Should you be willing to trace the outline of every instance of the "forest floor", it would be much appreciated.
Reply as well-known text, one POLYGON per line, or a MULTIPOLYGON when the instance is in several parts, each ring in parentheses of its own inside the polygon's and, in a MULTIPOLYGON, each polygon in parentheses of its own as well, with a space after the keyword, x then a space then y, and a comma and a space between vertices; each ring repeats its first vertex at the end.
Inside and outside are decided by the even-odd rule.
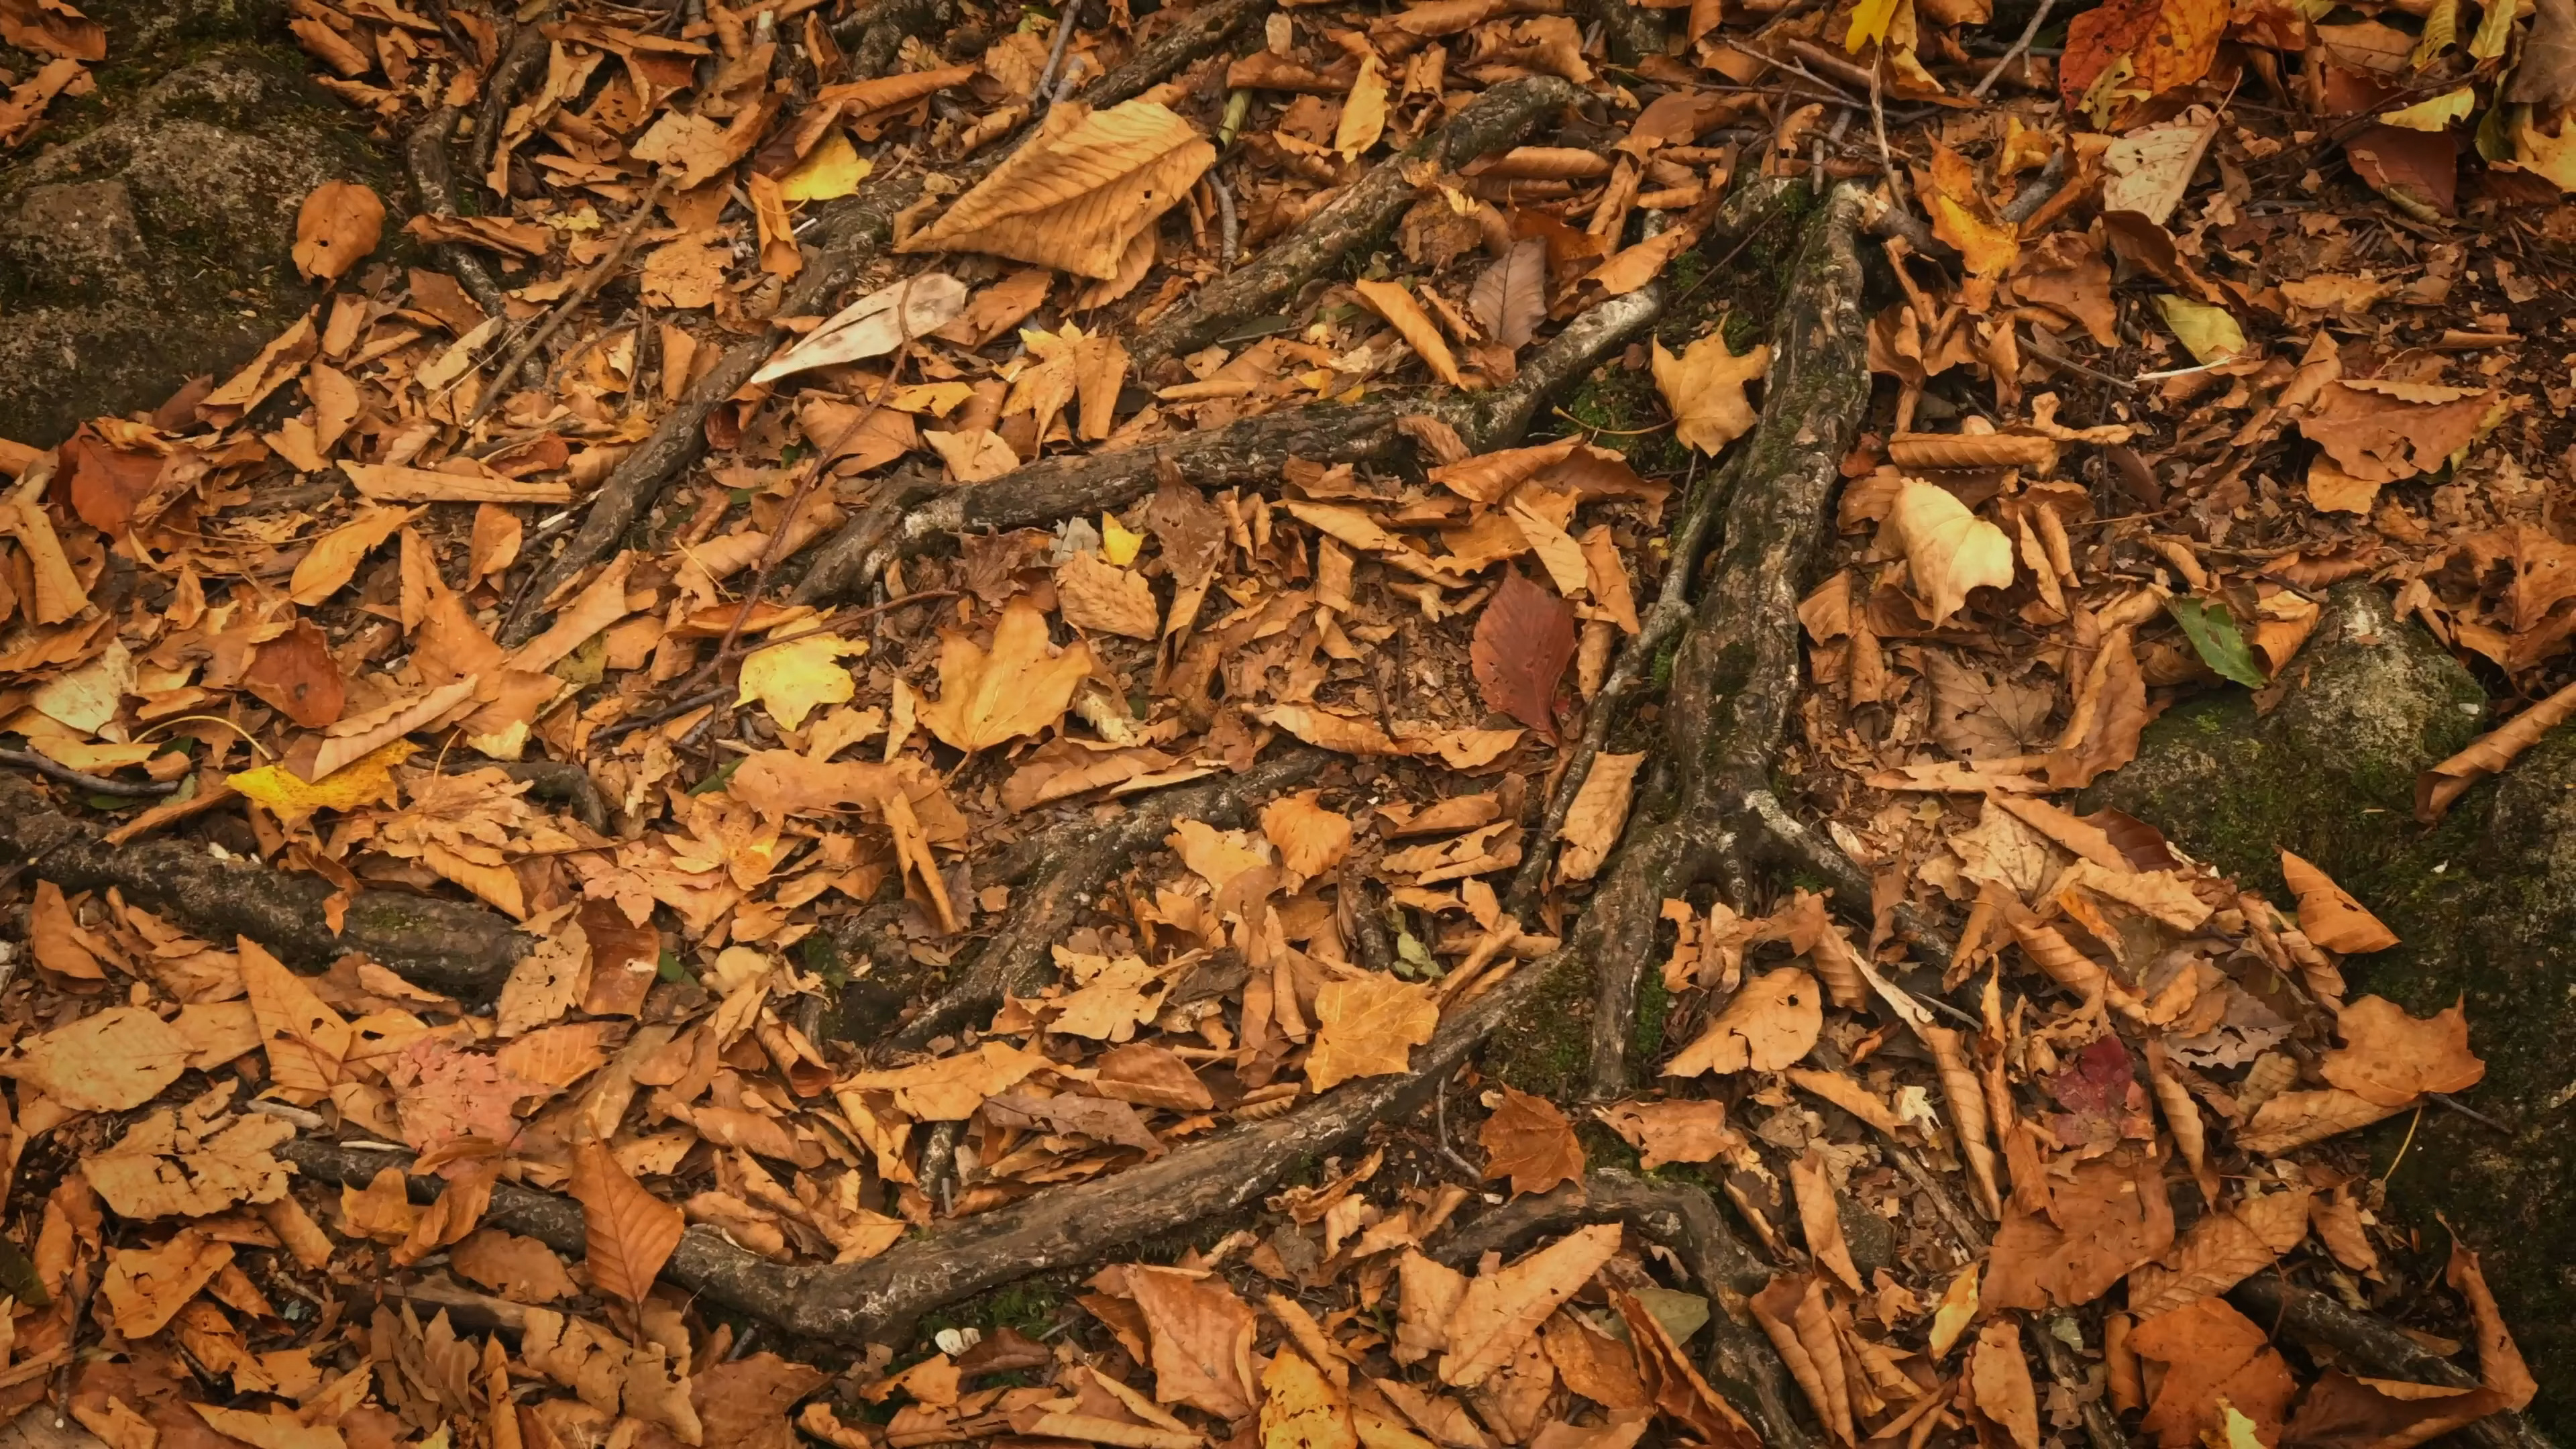
MULTIPOLYGON (((2216 698, 2282 709, 2344 650, 2403 635, 2447 672, 2439 750, 2367 828, 2418 837, 2576 710, 2567 251, 2576 234, 2576 8, 2432 0, 2120 0, 2079 12, 1996 1, 1139 3, 295 0, 276 15, 399 188, 351 174, 309 188, 276 248, 319 298, 228 371, 169 380, 166 403, 0 444, 0 880, 7 894, 0 1408, 18 1442, 313 1449, 843 1445, 843 1449, 1626 1449, 1631 1444, 2400 1449, 2451 1433, 2500 1449, 2569 1428, 2570 1393, 2499 1306, 2554 1301, 2481 1265, 2533 1245, 2465 1220, 2457 1243, 2388 1204, 2420 1124, 2543 1132, 2479 1093, 2486 1002, 2410 1010, 2347 980, 2399 940, 2373 906, 2273 839, 2214 864, 2182 824, 2105 807, 2161 715, 2216 698)), ((119 33, 60 0, 0 0, 0 145, 33 158, 118 58, 119 33)), ((47 183, 63 235, 121 225, 75 160, 47 183)))

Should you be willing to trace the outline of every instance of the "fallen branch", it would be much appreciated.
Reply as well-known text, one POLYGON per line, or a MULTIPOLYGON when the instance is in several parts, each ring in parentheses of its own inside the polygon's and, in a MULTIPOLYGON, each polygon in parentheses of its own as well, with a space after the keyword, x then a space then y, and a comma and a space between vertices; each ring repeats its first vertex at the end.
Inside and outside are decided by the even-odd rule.
MULTIPOLYGON (((1370 1126, 1425 1105, 1499 1022, 1527 1006, 1548 974, 1543 961, 1526 966, 1446 1018, 1432 1041, 1414 1050, 1410 1072, 1350 1082, 1270 1120, 1239 1126, 1105 1178, 1050 1190, 1031 1199, 906 1239, 874 1259, 851 1265, 785 1266, 751 1254, 704 1225, 690 1228, 662 1272, 666 1281, 801 1336, 847 1343, 901 1343, 922 1315, 1021 1277, 1087 1264, 1181 1226, 1256 1203, 1288 1175, 1358 1139, 1370 1126)), ((495 1185, 484 1223, 534 1237, 571 1256, 585 1251, 581 1209, 570 1200, 503 1183, 495 1185)), ((322 1182, 364 1185, 386 1166, 407 1166, 410 1154, 344 1146, 299 1136, 276 1151, 322 1182)), ((444 1188, 436 1178, 410 1178, 414 1198, 427 1201, 444 1188)))
POLYGON ((0 863, 34 862, 35 874, 69 891, 117 889, 129 903, 173 917, 193 932, 223 945, 247 935, 292 965, 318 971, 349 952, 364 953, 413 983, 459 997, 480 997, 495 992, 533 941, 501 914, 465 903, 379 890, 360 890, 348 901, 340 932, 330 930, 324 907, 334 888, 320 876, 272 870, 255 862, 217 857, 199 843, 159 839, 112 847, 91 824, 54 811, 24 780, 0 775, 0 863))
POLYGON ((1106 825, 1079 819, 1067 842, 1046 851, 1034 882, 1017 890, 1011 916, 999 933, 986 942, 962 977, 909 1023, 894 1039, 897 1046, 914 1050, 1000 1005, 1005 995, 1032 995, 1055 975, 1052 948, 1064 939, 1081 913, 1091 908, 1105 886, 1142 855, 1159 850, 1176 821, 1190 818, 1224 829, 1246 824, 1259 804, 1310 781, 1334 757, 1323 750, 1301 746, 1285 751, 1241 775, 1155 792, 1106 825))
MULTIPOLYGON (((735 345, 666 412, 649 437, 621 461, 591 500, 581 526, 553 560, 536 573, 499 631, 502 642, 516 647, 538 632, 547 599, 611 550, 673 480, 695 461, 705 447, 704 422, 716 408, 735 395, 793 334, 774 326, 759 336, 735 345)), ((923 177, 913 172, 863 189, 862 194, 825 207, 818 230, 820 252, 787 290, 777 306, 776 317, 808 316, 833 310, 828 305, 890 241, 894 217, 923 196, 923 177)), ((1215 47, 1266 8, 1270 0, 1216 0, 1082 93, 1083 102, 1097 106, 1128 99, 1215 47)), ((896 10, 890 0, 874 34, 924 23, 934 0, 904 0, 907 9, 896 10)), ((1012 152, 1006 144, 958 172, 969 185, 1012 152)), ((875 73, 853 64, 856 75, 875 73)))
POLYGON ((1578 102, 1582 94, 1568 82, 1551 75, 1511 79, 1483 93, 1439 128, 1377 165, 1287 236, 1267 247, 1254 260, 1208 283, 1126 345, 1137 376, 1148 376, 1162 359, 1202 349, 1248 318, 1277 310, 1303 286, 1354 247, 1384 231, 1417 196, 1425 178, 1518 142, 1544 115, 1578 102))
POLYGON ((0 761, 32 770, 37 773, 99 795, 121 798, 156 798, 175 792, 179 782, 131 782, 97 775, 70 767, 32 750, 24 751, 0 748, 0 761))
POLYGON ((551 43, 538 19, 517 25, 490 75, 485 80, 485 97, 477 116, 471 151, 471 172, 479 185, 488 177, 509 113, 530 85, 544 73, 550 61, 551 43))
MULTIPOLYGON (((2290 1283, 2276 1273, 2266 1272, 2240 1282, 2226 1296, 2265 1332, 2276 1335, 2283 1331, 2328 1346, 2371 1375, 2402 1381, 2465 1389, 2478 1387, 2479 1379, 2450 1359, 2437 1354, 2382 1317, 2348 1308, 2327 1294, 2290 1283)), ((2552 1442, 2515 1411, 2500 1411, 2454 1432, 2489 1449, 2551 1449, 2552 1442)))
POLYGON ((1471 1266, 1487 1252, 1511 1253, 1541 1236, 1557 1235, 1583 1224, 1616 1221, 1673 1252, 1711 1299, 1709 1380, 1751 1419, 1768 1449, 1805 1449, 1812 1441, 1790 1409, 1792 1381, 1770 1338, 1756 1325, 1738 1320, 1730 1306, 1766 1286, 1773 1271, 1734 1236, 1707 1193, 1695 1187, 1651 1182, 1622 1171, 1603 1169, 1548 1193, 1523 1196, 1475 1220, 1437 1248, 1434 1256, 1454 1266, 1471 1266))
MULTIPOLYGON (((406 163, 422 215, 446 218, 458 215, 447 141, 461 112, 454 106, 444 106, 433 111, 411 133, 406 144, 406 163)), ((509 314, 504 293, 479 254, 458 243, 440 243, 431 248, 433 259, 462 287, 488 317, 506 319, 509 314)), ((526 378, 533 386, 543 381, 541 372, 526 378)))
MULTIPOLYGON (((542 321, 528 332, 494 371, 495 386, 486 392, 461 424, 469 429, 504 396, 508 378, 536 360, 539 350, 599 289, 623 264, 661 197, 668 178, 657 177, 629 218, 608 251, 542 321)), ((542 379, 546 372, 540 364, 535 374, 542 379)))

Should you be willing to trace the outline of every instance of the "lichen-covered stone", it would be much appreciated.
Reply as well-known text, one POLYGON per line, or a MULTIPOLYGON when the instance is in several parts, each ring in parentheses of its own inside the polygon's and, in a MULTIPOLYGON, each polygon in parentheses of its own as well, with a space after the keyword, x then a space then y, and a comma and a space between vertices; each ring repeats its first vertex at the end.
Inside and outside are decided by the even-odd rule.
POLYGON ((2576 1427, 2576 1257, 2576 1152, 2567 1143, 2576 1119, 2576 881, 2576 732, 2560 731, 2464 798, 2430 831, 2411 818, 2414 777, 2486 728, 2485 697, 2473 678, 2418 626, 2395 619, 2384 591, 2358 583, 2333 590, 2316 634, 2284 672, 2281 698, 2260 717, 2248 693, 2231 688, 2181 704, 2150 726, 2137 760, 2087 791, 2081 808, 2117 807, 2155 826, 2178 846, 2288 905, 2277 856, 2286 847, 2321 866, 2401 936, 2399 947, 2344 963, 2354 994, 2378 993, 2422 1016, 2465 999, 2473 1043, 2489 1073, 2466 1101, 2512 1130, 2501 1133, 2443 1109, 2402 1115, 2361 1134, 2387 1184, 2387 1217, 2417 1233, 2425 1251, 2395 1265, 2413 1284, 2438 1271, 2453 1227, 2485 1256, 2489 1275, 2543 1390, 2532 1414, 2543 1429, 2563 1434, 2576 1427))
POLYGON ((153 409, 193 374, 229 374, 321 295, 295 275, 290 256, 296 212, 304 195, 326 179, 363 180, 401 208, 401 178, 365 119, 313 83, 309 62, 285 31, 283 7, 260 0, 103 0, 83 8, 107 28, 109 57, 96 67, 96 93, 57 101, 35 139, 0 160, 0 435, 41 446, 58 442, 87 417, 153 409))

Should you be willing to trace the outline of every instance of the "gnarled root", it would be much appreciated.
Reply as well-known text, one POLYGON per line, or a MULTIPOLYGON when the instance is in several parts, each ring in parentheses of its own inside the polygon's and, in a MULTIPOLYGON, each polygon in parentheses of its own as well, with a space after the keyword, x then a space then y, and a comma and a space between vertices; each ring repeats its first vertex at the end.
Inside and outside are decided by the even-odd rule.
MULTIPOLYGON (((421 213, 435 217, 452 217, 458 214, 448 140, 461 113, 454 105, 435 109, 409 134, 405 150, 408 170, 421 213)), ((432 248, 432 257, 456 280, 489 318, 509 317, 504 292, 479 254, 466 246, 444 242, 432 248)), ((533 386, 543 382, 543 369, 532 359, 522 373, 533 386)))
POLYGON ((1603 1169, 1589 1173, 1581 1184, 1521 1197, 1469 1224, 1434 1251, 1446 1263, 1471 1266, 1488 1251, 1509 1254, 1536 1239, 1590 1223, 1621 1222, 1640 1235, 1671 1250, 1711 1299, 1712 1346, 1706 1372, 1713 1385, 1746 1411, 1769 1449, 1804 1449, 1811 1441, 1791 1411, 1791 1380, 1775 1346, 1757 1325, 1737 1320, 1728 1307, 1766 1286, 1772 1271, 1735 1237, 1707 1193, 1695 1187, 1651 1182, 1620 1170, 1603 1169))
MULTIPOLYGON (((2478 1379, 2454 1362, 2426 1348, 2394 1324, 2375 1315, 2349 1309, 2328 1294, 2292 1284, 2269 1271, 2247 1279, 2228 1292, 2229 1300, 2269 1333, 2287 1329, 2292 1337, 2326 1345, 2358 1369, 2388 1379, 2465 1389, 2477 1387, 2478 1379)), ((2551 1449, 2552 1442, 2515 1411, 2499 1411, 2454 1432, 2485 1449, 2551 1449)))

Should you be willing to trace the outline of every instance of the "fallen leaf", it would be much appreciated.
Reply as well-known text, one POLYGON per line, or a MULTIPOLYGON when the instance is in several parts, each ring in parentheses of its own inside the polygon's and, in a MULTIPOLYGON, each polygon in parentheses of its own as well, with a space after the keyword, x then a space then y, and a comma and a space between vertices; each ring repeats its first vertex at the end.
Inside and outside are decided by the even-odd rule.
POLYGON ((2000 1427, 2018 1449, 2039 1449, 2040 1433, 2037 1401, 2016 1318, 1999 1318, 1982 1329, 1968 1361, 1968 1376, 1977 1411, 2000 1427))
POLYGON ((449 1249, 449 1260, 456 1272, 516 1303, 541 1304, 579 1295, 579 1290, 552 1249, 538 1240, 491 1228, 480 1228, 449 1249))
POLYGON ((2196 362, 2213 365, 2244 354, 2248 343, 2235 317, 2224 308, 2166 293, 2154 298, 2170 330, 2196 362))
POLYGON ((305 197, 299 212, 292 258, 300 274, 308 280, 329 282, 341 278, 375 250, 381 239, 385 207, 372 189, 358 182, 332 181, 321 184, 305 197))
POLYGON ((343 1064, 355 1040, 348 1022, 320 999, 313 988, 247 936, 236 940, 242 974, 267 1054, 273 1090, 291 1102, 311 1103, 325 1097, 342 1076, 343 1064))
POLYGON ((367 554, 391 537, 423 510, 371 505, 363 507, 351 522, 321 537, 296 566, 289 582, 289 597, 295 603, 308 606, 318 604, 335 593, 353 577, 367 554))
POLYGON ((1977 517, 1944 487, 1909 479, 1903 483, 1887 519, 1907 558, 1915 588, 1926 600, 1928 621, 1937 628, 1963 607, 1970 592, 1978 587, 2010 588, 2015 576, 2013 544, 2000 528, 1977 517))
POLYGON ((1066 623, 1085 630, 1150 640, 1161 633, 1161 611, 1150 582, 1138 571, 1117 566, 1095 552, 1081 552, 1056 567, 1055 576, 1059 606, 1066 623))
POLYGON ((1733 354, 1725 343, 1722 326, 1693 341, 1678 358, 1667 351, 1659 340, 1654 343, 1652 361, 1655 383, 1674 415, 1677 441, 1712 455, 1750 430, 1759 416, 1745 394, 1746 385, 1764 376, 1771 355, 1767 345, 1756 345, 1743 355, 1733 354))
POLYGON ((1618 840, 1630 809, 1635 773, 1646 756, 1644 752, 1625 754, 1602 753, 1596 756, 1568 810, 1562 832, 1563 852, 1558 863, 1559 878, 1570 881, 1592 880, 1609 856, 1618 840))
POLYGON ((130 1006, 111 1006, 25 1041, 16 1057, 0 1064, 0 1072, 76 1111, 124 1111, 149 1101, 186 1071, 193 1049, 187 1038, 150 1011, 130 1006))
POLYGON ((1807 1152, 1789 1165, 1789 1172, 1800 1220, 1810 1254, 1856 1295, 1865 1292, 1861 1276, 1851 1257, 1842 1230, 1838 1197, 1828 1175, 1826 1162, 1821 1149, 1811 1144, 1807 1152))
POLYGON ((1362 299, 1389 322, 1422 359, 1433 375, 1454 388, 1464 385, 1454 357, 1436 325, 1406 289, 1396 283, 1362 279, 1352 284, 1362 299))
POLYGON ((1156 1402, 1184 1404, 1223 1420, 1240 1420, 1251 1413, 1254 1407, 1251 1350, 1257 1321, 1253 1311, 1221 1281, 1175 1269, 1129 1265, 1122 1273, 1149 1335, 1156 1402))
POLYGON ((2413 1018, 2397 1005, 2374 995, 2355 999, 2336 1018, 2336 1029, 2345 1044, 2324 1056, 2318 1066, 2326 1083, 2392 1110, 2413 1105, 2426 1092, 2457 1093, 2476 1085, 2484 1077, 2485 1065, 2469 1048, 2467 1020, 2460 1002, 2428 1018, 2413 1018))
POLYGON ((101 1198, 118 1216, 138 1221, 167 1216, 205 1217, 243 1203, 277 1202, 288 1189, 287 1169, 270 1151, 295 1134, 293 1124, 271 1116, 247 1115, 232 1119, 210 1133, 192 1103, 184 1130, 178 1113, 164 1108, 136 1123, 110 1149, 87 1157, 81 1171, 101 1198))
POLYGON ((1515 350, 1527 344, 1546 315, 1546 241, 1535 236, 1519 239, 1501 257, 1488 265, 1470 291, 1468 301, 1471 314, 1486 333, 1504 346, 1515 350))
POLYGON ((1509 1177, 1512 1197, 1545 1192, 1566 1181, 1580 1182, 1586 1167, 1585 1154, 1567 1118, 1551 1101, 1504 1086, 1503 1101, 1481 1127, 1478 1140, 1487 1155, 1486 1178, 1509 1177))
POLYGON ((1051 655, 1045 615, 1024 594, 1004 606, 989 653, 962 633, 944 633, 940 659, 941 695, 919 707, 920 721, 950 747, 972 752, 1045 730, 1062 719, 1077 685, 1094 669, 1091 651, 1081 641, 1051 655))
POLYGON ((1188 121, 1156 102, 1136 99, 1099 113, 1075 101, 1049 108, 1038 132, 930 225, 901 242, 898 251, 967 250, 1003 256, 1102 280, 1115 278, 1130 242, 1179 202, 1215 160, 1215 149, 1188 121))
POLYGON ((2207 1297, 2186 1306, 2142 1318, 2129 1332, 2129 1347, 2140 1356, 2168 1366, 2141 1425, 2165 1449, 2187 1449, 2220 1425, 2223 1404, 2249 1416, 2266 1442, 2275 1442, 2297 1387, 2282 1356, 2272 1348, 2264 1330, 2219 1298, 2207 1297))
POLYGON ((1576 646, 1573 611, 1565 600, 1511 569, 1480 612, 1471 642, 1470 661, 1485 707, 1508 715, 1554 740, 1554 695, 1576 646))
POLYGON ((1346 857, 1355 835, 1351 819, 1318 804, 1319 792, 1310 790, 1282 797, 1264 806, 1259 817, 1263 834, 1280 852, 1281 861, 1303 878, 1314 879, 1334 869, 1346 857))
POLYGON ((203 1288, 233 1261, 233 1245, 212 1239, 201 1229, 188 1226, 156 1248, 111 1249, 98 1291, 110 1310, 117 1330, 131 1339, 144 1339, 158 1332, 203 1288))
POLYGON ((1725 1125, 1726 1109, 1724 1102, 1699 1100, 1629 1101, 1594 1110, 1597 1117, 1640 1152, 1640 1169, 1649 1171, 1668 1163, 1703 1163, 1742 1147, 1744 1139, 1725 1125))
POLYGON ((2301 931, 2321 948, 2348 954, 2380 951, 2398 944, 2398 938, 2323 872, 2292 852, 2281 851, 2281 866, 2285 880, 2296 897, 2301 931))
POLYGON ((758 701, 777 724, 787 729, 799 729, 814 708, 847 702, 857 694, 852 670, 838 662, 842 657, 866 653, 866 643, 823 632, 775 646, 759 647, 744 657, 739 674, 737 704, 758 701))
POLYGON ((1665 1076, 1690 1076, 1713 1072, 1722 1075, 1748 1069, 1775 1071, 1795 1063, 1812 1050, 1822 1028, 1822 993, 1814 978, 1804 969, 1787 965, 1746 981, 1699 1036, 1661 1069, 1665 1076))
POLYGON ((1260 1378, 1264 1394, 1259 1413, 1259 1449, 1360 1449, 1345 1394, 1295 1350, 1282 1347, 1260 1378))
POLYGON ((680 1209, 659 1199, 634 1180, 603 1143, 589 1142, 575 1147, 569 1193, 582 1207, 587 1262, 597 1292, 640 1304, 683 1235, 686 1226, 680 1209))
POLYGON ((2435 824, 2453 804, 2479 780, 2502 773, 2518 756, 2567 719, 2576 716, 2576 684, 2570 684, 2524 710, 2502 726, 2480 736, 2466 747, 2417 777, 2415 816, 2421 824, 2435 824))
POLYGON ((257 646, 250 665, 241 676, 242 687, 307 729, 319 729, 340 719, 345 706, 345 681, 325 635, 310 620, 299 618, 286 632, 257 646))
POLYGON ((866 295, 833 315, 765 363, 750 380, 754 385, 814 368, 856 361, 893 352, 907 340, 924 337, 949 324, 964 310, 969 292, 964 283, 942 271, 919 272, 866 295))
POLYGON ((2508 1328, 2484 1276, 2480 1257, 2455 1238, 2444 1277, 2467 1300, 2477 1335, 2479 1372, 2483 1385, 2501 1398, 2505 1407, 2518 1411, 2528 1407, 2536 1396, 2538 1386, 2508 1328))
POLYGON ((1430 1042, 1436 1032, 1440 1014, 1426 987, 1377 972, 1360 976, 1328 980, 1318 990, 1314 1007, 1319 1028, 1304 1065, 1309 1086, 1317 1094, 1354 1078, 1407 1072, 1410 1048, 1430 1042))
POLYGON ((1388 111, 1388 85, 1381 61, 1374 52, 1363 57, 1336 124, 1334 150, 1350 161, 1372 149, 1384 134, 1388 111))
POLYGON ((1450 1321, 1447 1334, 1449 1350, 1439 1366, 1440 1382, 1458 1387, 1474 1387, 1511 1359, 1556 1309, 1581 1289, 1617 1250, 1622 1230, 1617 1224, 1584 1227, 1509 1265, 1471 1279, 1450 1321))

